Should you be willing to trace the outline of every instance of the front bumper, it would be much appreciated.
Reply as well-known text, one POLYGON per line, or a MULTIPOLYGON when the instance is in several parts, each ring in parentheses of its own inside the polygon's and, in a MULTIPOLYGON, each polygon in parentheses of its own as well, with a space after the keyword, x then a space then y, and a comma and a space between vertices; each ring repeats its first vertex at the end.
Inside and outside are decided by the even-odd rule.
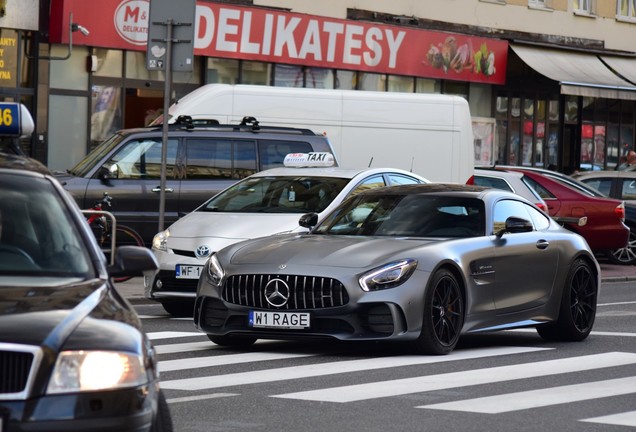
POLYGON ((158 387, 145 385, 135 388, 89 393, 50 395, 33 398, 23 401, 0 400, 0 416, 2 420, 2 430, 14 432, 31 431, 63 432, 76 431, 92 432, 97 431, 116 431, 120 432, 137 431, 150 431, 158 407, 158 387))

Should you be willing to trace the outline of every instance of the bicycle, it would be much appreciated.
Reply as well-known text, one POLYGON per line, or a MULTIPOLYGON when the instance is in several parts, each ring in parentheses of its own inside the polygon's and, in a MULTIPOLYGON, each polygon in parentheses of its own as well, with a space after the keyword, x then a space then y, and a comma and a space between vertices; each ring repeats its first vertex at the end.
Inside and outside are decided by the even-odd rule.
MULTIPOLYGON (((106 191, 102 200, 96 202, 90 210, 83 210, 83 214, 88 215, 87 221, 96 238, 99 245, 106 256, 110 264, 114 265, 114 254, 112 252, 116 247, 124 245, 145 246, 144 242, 140 235, 132 228, 124 225, 118 225, 113 214, 103 209, 105 206, 112 207, 112 198, 106 191)), ((115 282, 125 282, 133 277, 131 276, 113 278, 115 282)))

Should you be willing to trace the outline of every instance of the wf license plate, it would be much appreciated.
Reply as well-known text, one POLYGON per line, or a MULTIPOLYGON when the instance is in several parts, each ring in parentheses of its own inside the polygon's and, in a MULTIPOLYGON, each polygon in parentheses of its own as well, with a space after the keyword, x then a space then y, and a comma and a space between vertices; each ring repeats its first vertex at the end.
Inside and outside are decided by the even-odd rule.
POLYGON ((310 313, 282 312, 250 311, 249 314, 249 326, 257 328, 268 328, 291 329, 305 329, 310 327, 310 313))
POLYGON ((176 267, 176 279, 198 279, 202 272, 203 266, 191 265, 181 265, 177 264, 176 267))

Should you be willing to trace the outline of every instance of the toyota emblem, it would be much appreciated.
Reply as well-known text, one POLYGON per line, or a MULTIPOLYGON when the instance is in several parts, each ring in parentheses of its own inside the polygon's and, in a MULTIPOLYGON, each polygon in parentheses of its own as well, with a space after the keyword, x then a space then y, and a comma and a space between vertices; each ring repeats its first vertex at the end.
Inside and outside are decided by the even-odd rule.
POLYGON ((268 303, 272 306, 278 308, 284 306, 287 302, 290 296, 290 289, 286 282, 281 279, 276 278, 269 281, 266 285, 264 291, 265 298, 268 303))
POLYGON ((202 245, 197 247, 194 253, 197 258, 206 258, 210 255, 211 251, 209 247, 206 245, 202 245))

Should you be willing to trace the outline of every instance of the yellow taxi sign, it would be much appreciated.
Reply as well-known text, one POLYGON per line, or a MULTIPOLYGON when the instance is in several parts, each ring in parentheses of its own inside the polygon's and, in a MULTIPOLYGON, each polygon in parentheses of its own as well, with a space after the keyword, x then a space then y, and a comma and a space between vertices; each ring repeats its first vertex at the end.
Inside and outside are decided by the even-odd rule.
POLYGON ((329 167, 334 166, 335 162, 333 154, 328 152, 311 152, 309 153, 293 153, 287 154, 284 160, 284 167, 329 167))

